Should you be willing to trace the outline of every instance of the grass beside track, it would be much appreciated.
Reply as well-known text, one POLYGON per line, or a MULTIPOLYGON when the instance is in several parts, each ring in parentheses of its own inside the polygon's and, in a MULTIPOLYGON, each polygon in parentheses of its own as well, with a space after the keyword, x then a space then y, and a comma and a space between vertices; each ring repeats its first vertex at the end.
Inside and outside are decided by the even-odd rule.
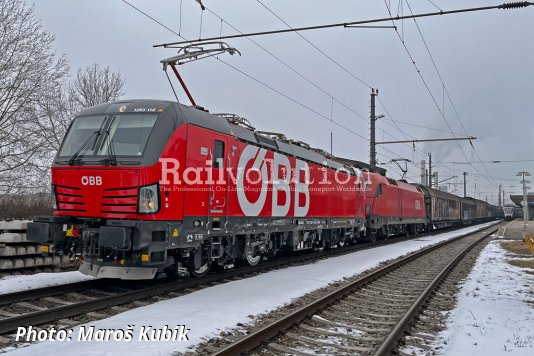
POLYGON ((528 269, 527 273, 534 274, 534 257, 529 250, 526 245, 524 241, 518 240, 513 241, 502 241, 500 246, 509 252, 510 258, 508 262, 512 265, 519 267, 528 269))

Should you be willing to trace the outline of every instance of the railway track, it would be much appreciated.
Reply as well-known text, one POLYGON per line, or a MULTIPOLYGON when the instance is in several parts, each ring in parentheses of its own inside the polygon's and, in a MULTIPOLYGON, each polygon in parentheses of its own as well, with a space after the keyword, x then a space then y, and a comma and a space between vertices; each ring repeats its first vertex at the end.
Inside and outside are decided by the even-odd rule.
POLYGON ((329 354, 342 355, 390 355, 434 291, 452 270, 470 250, 497 230, 499 226, 494 226, 483 231, 446 241, 419 251, 366 275, 275 320, 246 336, 215 352, 216 356, 245 354, 262 355, 276 355, 280 354, 303 355, 329 354))
MULTIPOLYGON (((405 237, 371 243, 366 243, 312 253, 295 255, 283 258, 266 261, 254 267, 246 266, 211 274, 199 279, 189 279, 178 281, 157 281, 149 282, 127 281, 120 283, 115 280, 93 280, 49 287, 8 294, 0 295, 0 345, 4 347, 16 344, 13 334, 19 326, 38 326, 42 328, 55 327, 69 327, 95 320, 101 319, 126 310, 149 304, 165 299, 177 297, 215 284, 248 277, 255 274, 299 264, 308 263, 318 260, 403 241, 409 239, 405 237)), ((409 238, 420 238, 431 234, 416 235, 409 238)))

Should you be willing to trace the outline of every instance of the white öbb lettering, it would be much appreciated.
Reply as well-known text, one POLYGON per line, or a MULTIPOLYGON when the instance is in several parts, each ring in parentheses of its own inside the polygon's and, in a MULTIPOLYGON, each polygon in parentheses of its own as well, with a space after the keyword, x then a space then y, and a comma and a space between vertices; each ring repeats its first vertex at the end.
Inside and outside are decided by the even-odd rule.
POLYGON ((98 186, 102 185, 102 177, 100 176, 82 176, 81 181, 82 185, 98 186))
POLYGON ((308 187, 310 182, 310 169, 307 163, 295 158, 295 167, 291 167, 291 162, 287 156, 274 152, 273 159, 266 159, 267 150, 255 146, 249 145, 242 151, 238 164, 237 187, 237 195, 239 204, 245 216, 258 216, 264 207, 267 199, 267 192, 271 190, 272 216, 286 216, 289 212, 292 198, 294 203, 293 214, 296 217, 306 216, 310 206, 310 196, 308 187), (258 196, 255 201, 250 201, 245 184, 261 185, 258 196), (291 194, 290 183, 294 183, 293 196, 291 194), (270 171, 271 179, 269 179, 267 164, 270 164, 270 171), (252 160, 252 166, 246 171, 246 167, 252 160))

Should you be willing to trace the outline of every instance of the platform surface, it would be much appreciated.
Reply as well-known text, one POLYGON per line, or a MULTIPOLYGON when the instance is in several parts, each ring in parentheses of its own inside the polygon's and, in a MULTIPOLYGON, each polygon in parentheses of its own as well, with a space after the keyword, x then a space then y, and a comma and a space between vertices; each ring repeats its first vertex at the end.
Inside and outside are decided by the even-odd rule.
MULTIPOLYGON (((504 238, 511 240, 523 240, 523 219, 516 219, 515 220, 508 222, 505 226, 504 238)), ((528 221, 525 231, 526 234, 534 234, 534 221, 528 221)))

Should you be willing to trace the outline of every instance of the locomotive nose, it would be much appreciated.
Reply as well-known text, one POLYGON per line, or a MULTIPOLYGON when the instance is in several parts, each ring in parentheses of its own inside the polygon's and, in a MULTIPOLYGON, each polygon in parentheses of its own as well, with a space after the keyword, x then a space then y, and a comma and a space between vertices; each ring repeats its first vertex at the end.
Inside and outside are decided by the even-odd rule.
POLYGON ((56 194, 59 215, 107 218, 125 217, 129 215, 134 216, 137 212, 137 200, 139 181, 139 171, 135 169, 127 169, 106 167, 100 169, 68 168, 55 170, 53 179, 56 187, 56 194))

